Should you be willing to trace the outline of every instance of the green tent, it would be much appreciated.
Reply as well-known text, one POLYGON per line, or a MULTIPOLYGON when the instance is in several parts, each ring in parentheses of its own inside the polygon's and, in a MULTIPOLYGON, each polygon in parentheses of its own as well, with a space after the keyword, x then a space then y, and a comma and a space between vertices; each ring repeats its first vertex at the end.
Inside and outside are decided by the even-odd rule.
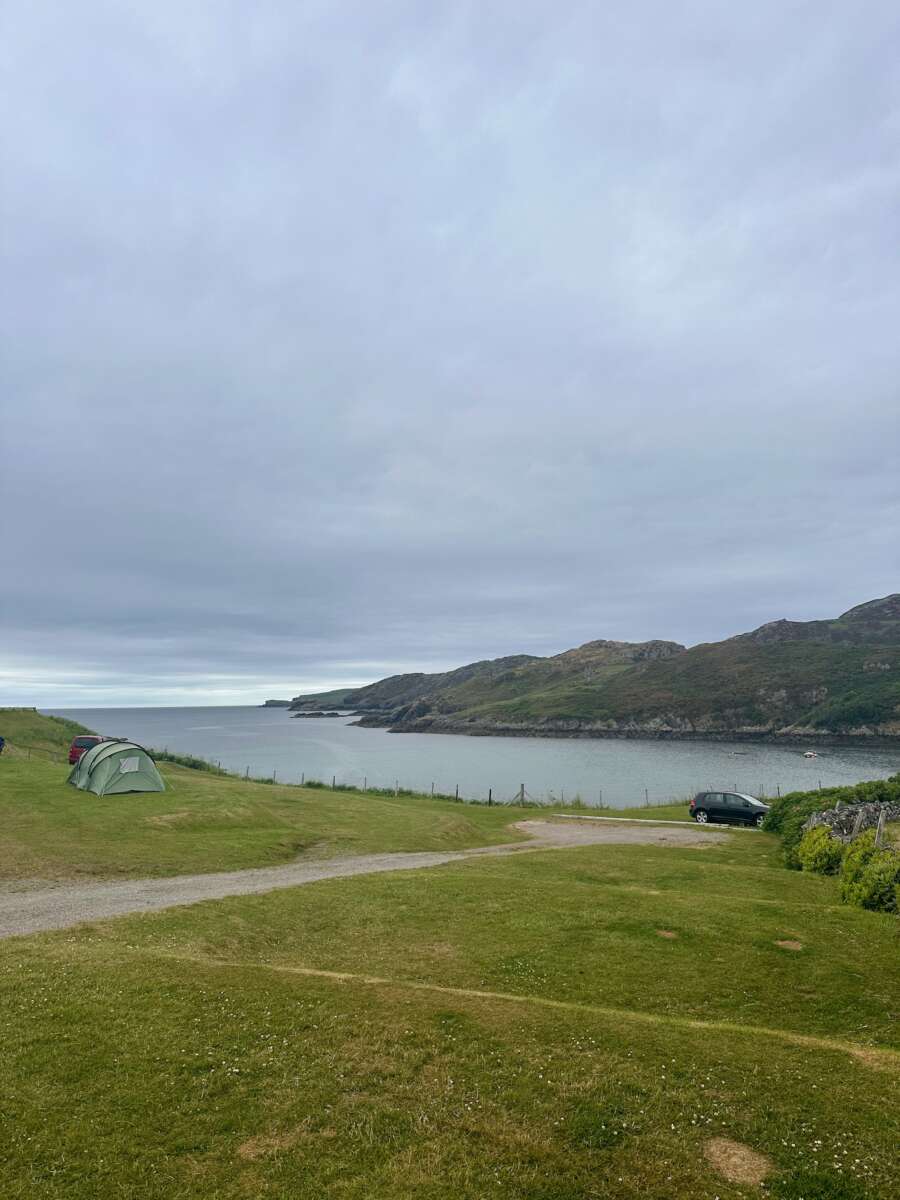
POLYGON ((67 781, 80 789, 90 791, 100 796, 133 792, 161 792, 165 790, 165 785, 152 759, 142 747, 128 741, 105 741, 93 746, 82 755, 74 766, 67 781))

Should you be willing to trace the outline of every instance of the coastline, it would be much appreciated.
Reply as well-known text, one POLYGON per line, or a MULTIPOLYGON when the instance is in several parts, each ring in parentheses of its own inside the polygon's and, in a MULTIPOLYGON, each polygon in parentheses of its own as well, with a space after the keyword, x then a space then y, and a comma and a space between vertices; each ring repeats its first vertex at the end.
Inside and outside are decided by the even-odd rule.
POLYGON ((392 722, 375 714, 355 714, 361 718, 348 724, 365 728, 380 728, 392 733, 426 733, 458 736, 598 740, 642 740, 665 741, 732 742, 773 745, 865 747, 900 748, 900 733, 862 732, 844 733, 814 730, 750 730, 744 729, 684 730, 642 726, 618 729, 572 723, 563 725, 458 724, 427 719, 392 722))

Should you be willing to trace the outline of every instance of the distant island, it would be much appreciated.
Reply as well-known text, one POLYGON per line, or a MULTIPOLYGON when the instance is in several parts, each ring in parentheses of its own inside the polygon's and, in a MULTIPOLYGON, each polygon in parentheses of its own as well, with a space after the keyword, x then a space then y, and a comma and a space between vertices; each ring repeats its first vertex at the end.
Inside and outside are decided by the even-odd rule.
POLYGON ((856 606, 836 619, 801 622, 776 620, 748 633, 687 649, 676 642, 656 640, 640 643, 597 640, 548 658, 524 655, 476 662, 448 672, 399 674, 362 687, 294 697, 289 706, 294 714, 337 708, 353 710, 360 725, 383 727, 395 732, 432 732, 476 735, 850 741, 900 743, 900 592, 856 606))
POLYGON ((260 707, 267 707, 290 708, 292 704, 291 700, 268 699, 260 707))

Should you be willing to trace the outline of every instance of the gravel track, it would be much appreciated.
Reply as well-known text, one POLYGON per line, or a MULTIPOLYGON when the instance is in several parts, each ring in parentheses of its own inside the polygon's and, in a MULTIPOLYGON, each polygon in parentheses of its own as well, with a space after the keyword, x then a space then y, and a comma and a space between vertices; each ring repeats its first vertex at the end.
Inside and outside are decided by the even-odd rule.
POLYGON ((49 885, 36 881, 20 881, 0 887, 0 938, 21 936, 139 912, 148 912, 236 895, 256 894, 326 879, 437 866, 471 858, 600 844, 646 844, 699 847, 721 843, 726 833, 687 826, 683 828, 654 826, 649 820, 613 827, 571 821, 564 823, 540 820, 523 820, 512 827, 530 837, 527 841, 459 851, 385 853, 300 861, 280 866, 165 878, 49 885))

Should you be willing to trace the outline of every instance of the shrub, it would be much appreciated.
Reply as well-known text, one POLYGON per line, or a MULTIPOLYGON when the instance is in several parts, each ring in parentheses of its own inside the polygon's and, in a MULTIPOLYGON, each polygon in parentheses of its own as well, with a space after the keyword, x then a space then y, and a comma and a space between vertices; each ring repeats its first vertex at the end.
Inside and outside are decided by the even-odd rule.
POLYGON ((781 836, 787 865, 798 870, 801 866, 797 853, 798 845, 803 835, 802 825, 813 813, 836 807, 839 802, 846 805, 867 802, 884 802, 900 800, 900 774, 896 774, 888 779, 869 781, 854 785, 836 787, 813 791, 790 793, 773 801, 763 827, 781 836))
POLYGON ((802 827, 808 818, 815 813, 835 806, 838 800, 846 801, 846 794, 852 790, 846 787, 812 792, 800 792, 790 793, 773 801, 763 827, 781 836, 786 865, 794 869, 801 869, 801 864, 797 855, 797 849, 804 832, 802 827))
POLYGON ((898 908, 898 890, 900 890, 900 854, 890 850, 881 850, 875 852, 863 869, 859 881, 853 884, 850 902, 874 911, 896 912, 898 908))
POLYGON ((155 762, 167 762, 190 769, 224 775, 229 774, 226 770, 208 761, 195 756, 154 749, 150 748, 147 752, 155 762))
POLYGON ((841 883, 841 897, 844 902, 853 902, 853 890, 860 880, 865 869, 875 852, 875 833, 874 829, 869 829, 856 838, 846 849, 842 862, 840 871, 841 883))
POLYGON ((823 874, 835 874, 841 863, 845 847, 841 841, 831 836, 830 830, 825 826, 817 826, 806 832, 797 846, 797 857, 803 870, 823 874))

